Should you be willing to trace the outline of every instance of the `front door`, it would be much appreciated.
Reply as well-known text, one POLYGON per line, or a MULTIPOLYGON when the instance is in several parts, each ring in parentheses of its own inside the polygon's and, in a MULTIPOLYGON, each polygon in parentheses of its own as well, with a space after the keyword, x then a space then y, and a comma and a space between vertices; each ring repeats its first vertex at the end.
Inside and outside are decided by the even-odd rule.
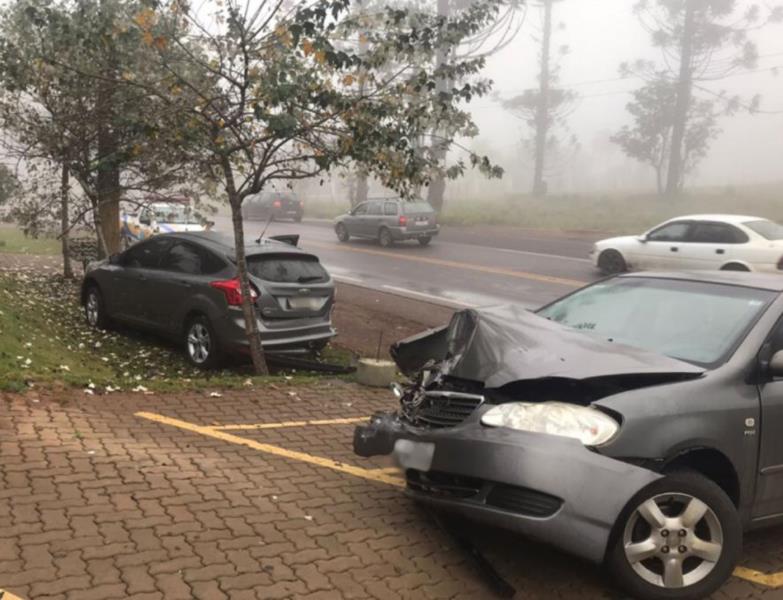
MULTIPOLYGON (((759 454, 757 490, 752 514, 754 518, 783 514, 783 379, 774 379, 759 385, 759 391, 761 402, 761 434, 759 454)), ((767 361, 777 352, 783 350, 783 318, 760 353, 761 362, 767 361)))
POLYGON ((150 279, 154 276, 163 254, 170 244, 167 238, 156 237, 137 244, 133 246, 120 257, 120 267, 112 271, 111 284, 107 291, 109 308, 110 313, 124 320, 145 326, 151 324, 150 305, 150 279))

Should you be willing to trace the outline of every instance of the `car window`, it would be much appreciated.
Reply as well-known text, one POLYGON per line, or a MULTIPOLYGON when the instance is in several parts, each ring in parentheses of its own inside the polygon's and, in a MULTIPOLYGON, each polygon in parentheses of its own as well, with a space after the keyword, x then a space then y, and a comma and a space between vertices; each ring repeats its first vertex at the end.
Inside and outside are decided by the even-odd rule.
POLYGON ((432 206, 428 202, 420 201, 413 202, 404 202, 403 205, 405 214, 426 213, 430 213, 435 212, 432 206))
POLYGON ((783 240, 783 226, 768 220, 756 220, 758 221, 745 222, 744 225, 763 237, 768 240, 783 240))
POLYGON ((384 215, 389 216, 396 216, 398 213, 398 208, 397 203, 393 202, 385 202, 384 205, 384 215))
POLYGON ((186 242, 180 241, 176 241, 171 246, 161 262, 161 268, 166 270, 195 275, 204 274, 213 274, 218 272, 224 268, 224 263, 216 256, 207 250, 186 242))
POLYGON ((247 257, 248 271, 254 276, 265 281, 277 283, 298 283, 302 284, 321 283, 328 281, 330 276, 315 256, 305 255, 292 255, 260 254, 247 257))
POLYGON ((677 222, 664 225, 650 233, 647 237, 648 241, 669 242, 680 242, 685 240, 690 226, 690 222, 677 222))
POLYGON ((135 268, 148 268, 146 269, 158 268, 161 259, 170 243, 169 239, 156 237, 150 240, 138 244, 132 247, 124 253, 121 260, 121 264, 126 267, 135 268))
POLYGON ((776 297, 776 293, 763 290, 701 282, 632 277, 620 277, 589 287, 540 310, 540 315, 567 326, 613 342, 626 344, 707 367, 721 363, 744 337, 757 318, 776 297))
POLYGON ((746 243, 750 240, 747 235, 737 228, 730 225, 720 223, 698 222, 693 224, 687 236, 687 241, 695 243, 726 244, 739 244, 746 243))
POLYGON ((368 208, 368 215, 382 215, 382 202, 370 202, 368 208))
POLYGON ((353 212, 353 215, 358 216, 367 214, 368 205, 367 203, 363 203, 359 205, 358 205, 353 212))

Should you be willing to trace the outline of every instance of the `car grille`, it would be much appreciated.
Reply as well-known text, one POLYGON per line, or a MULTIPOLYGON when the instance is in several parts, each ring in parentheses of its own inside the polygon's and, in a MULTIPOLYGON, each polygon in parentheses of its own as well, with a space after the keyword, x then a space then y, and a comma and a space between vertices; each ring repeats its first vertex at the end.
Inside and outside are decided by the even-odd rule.
POLYGON ((526 488, 469 477, 434 471, 426 472, 409 469, 406 473, 407 487, 412 491, 432 498, 452 500, 466 500, 473 504, 484 505, 528 517, 545 518, 554 515, 562 505, 562 500, 554 496, 526 488))
POLYGON ((542 518, 550 516, 557 512, 562 504, 560 499, 550 495, 530 489, 504 484, 495 484, 487 497, 487 505, 528 516, 542 518))
POLYGON ((427 391, 418 407, 409 412, 408 418, 414 425, 431 428, 447 428, 457 426, 467 419, 484 401, 484 396, 446 391, 427 391))
POLYGON ((480 479, 456 476, 444 473, 434 472, 424 472, 413 470, 408 470, 406 476, 408 487, 415 491, 432 496, 447 498, 465 499, 476 496, 480 493, 483 483, 480 479))

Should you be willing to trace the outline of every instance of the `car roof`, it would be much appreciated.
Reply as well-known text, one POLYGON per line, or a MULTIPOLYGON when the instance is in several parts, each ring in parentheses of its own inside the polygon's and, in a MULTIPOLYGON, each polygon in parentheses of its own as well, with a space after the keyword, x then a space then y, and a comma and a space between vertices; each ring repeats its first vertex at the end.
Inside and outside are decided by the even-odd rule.
POLYGON ((643 272, 618 275, 622 278, 637 278, 664 279, 710 283, 767 290, 783 294, 783 277, 773 274, 732 271, 719 271, 693 271, 671 272, 643 272))
POLYGON ((670 220, 670 222, 681 221, 707 221, 718 222, 737 225, 752 221, 769 220, 760 217, 731 214, 698 214, 694 215, 682 216, 670 220))
MULTIPOLYGON (((199 231, 195 232, 180 232, 164 234, 168 237, 189 240, 209 247, 214 251, 233 256, 235 252, 234 239, 232 235, 211 231, 199 231)), ((251 241, 245 244, 245 250, 247 255, 259 254, 268 252, 273 253, 290 253, 307 255, 311 254, 290 244, 269 238, 264 238, 261 243, 255 243, 255 236, 250 236, 251 241)))

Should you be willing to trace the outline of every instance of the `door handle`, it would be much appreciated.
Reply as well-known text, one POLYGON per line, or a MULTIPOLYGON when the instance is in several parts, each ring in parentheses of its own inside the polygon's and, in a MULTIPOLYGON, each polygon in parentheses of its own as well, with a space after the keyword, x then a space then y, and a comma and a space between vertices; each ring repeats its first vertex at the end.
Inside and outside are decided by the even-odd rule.
POLYGON ((674 246, 670 248, 670 251, 673 252, 678 252, 679 250, 679 248, 674 246))
POLYGON ((725 254, 725 250, 723 249, 717 249, 716 252, 716 254, 722 255, 725 254))

